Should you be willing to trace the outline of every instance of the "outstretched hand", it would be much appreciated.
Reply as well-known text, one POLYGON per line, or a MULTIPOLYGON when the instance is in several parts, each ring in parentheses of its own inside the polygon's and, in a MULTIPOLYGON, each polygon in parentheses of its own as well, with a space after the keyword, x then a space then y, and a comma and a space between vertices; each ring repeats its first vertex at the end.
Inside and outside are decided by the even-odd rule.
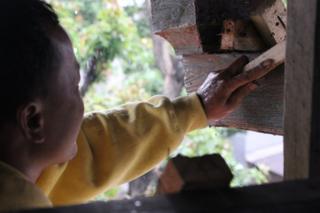
POLYGON ((243 72, 243 68, 249 61, 246 56, 242 56, 227 68, 213 73, 210 73, 205 81, 202 85, 197 92, 203 104, 207 117, 209 121, 215 121, 221 119, 236 109, 241 103, 244 98, 257 88, 258 85, 253 82, 256 80, 272 66, 274 60, 269 59, 261 63, 260 65, 249 71, 243 72))

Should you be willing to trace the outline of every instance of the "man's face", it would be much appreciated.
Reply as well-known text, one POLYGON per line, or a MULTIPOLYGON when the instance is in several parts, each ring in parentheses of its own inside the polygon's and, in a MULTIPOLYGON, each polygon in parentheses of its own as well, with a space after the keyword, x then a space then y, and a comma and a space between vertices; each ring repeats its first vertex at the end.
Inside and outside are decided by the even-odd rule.
POLYGON ((58 61, 57 68, 49 84, 50 92, 45 102, 44 119, 44 126, 46 138, 46 149, 44 153, 47 155, 42 158, 46 158, 50 161, 48 164, 62 163, 73 158, 77 152, 77 147, 76 140, 79 132, 83 117, 84 109, 83 102, 79 92, 79 87, 78 87, 80 79, 79 68, 79 64, 75 58, 72 45, 65 31, 61 28, 52 34, 53 39, 60 56, 58 61))

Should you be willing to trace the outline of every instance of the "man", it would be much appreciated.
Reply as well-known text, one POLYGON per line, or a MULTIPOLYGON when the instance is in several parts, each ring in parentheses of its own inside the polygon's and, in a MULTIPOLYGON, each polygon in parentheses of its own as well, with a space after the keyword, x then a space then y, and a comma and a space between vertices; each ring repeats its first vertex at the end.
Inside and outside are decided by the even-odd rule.
POLYGON ((178 146, 187 132, 207 126, 207 121, 220 119, 232 111, 241 103, 242 99, 257 87, 252 81, 265 72, 272 63, 269 59, 250 73, 242 73, 242 68, 248 61, 246 57, 242 57, 225 70, 221 70, 218 75, 210 74, 205 82, 196 94, 178 98, 172 101, 165 97, 157 96, 145 102, 133 103, 102 113, 92 113, 83 117, 83 103, 80 96, 78 86, 80 78, 79 67, 74 55, 72 45, 65 31, 59 24, 58 18, 50 6, 39 0, 12 0, 0 2, 1 11, 0 56, 1 65, 0 76, 1 105, 0 132, 0 211, 81 203, 87 201, 111 187, 131 180, 145 173, 165 157, 178 146))

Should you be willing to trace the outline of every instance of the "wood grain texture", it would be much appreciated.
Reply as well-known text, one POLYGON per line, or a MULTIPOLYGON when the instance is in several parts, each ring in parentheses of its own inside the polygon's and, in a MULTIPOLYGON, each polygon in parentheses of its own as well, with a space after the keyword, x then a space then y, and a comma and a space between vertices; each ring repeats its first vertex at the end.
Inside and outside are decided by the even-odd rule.
MULTIPOLYGON (((197 0, 195 1, 197 20, 197 24, 200 36, 200 39, 202 42, 204 53, 217 53, 220 46, 218 41, 221 39, 221 32, 222 24, 224 20, 250 20, 250 17, 263 11, 267 8, 272 6, 276 0, 216 0, 197 0)), ((262 51, 266 49, 261 49, 262 51)))
POLYGON ((193 0, 179 0, 175 1, 163 0, 151 0, 152 25, 154 31, 156 32, 172 28, 179 28, 185 26, 194 26, 196 23, 196 16, 195 11, 196 13, 194 2, 193 0))
MULTIPOLYGON (((232 30, 233 32, 228 31, 228 34, 224 29, 224 21, 236 17, 241 17, 241 15, 232 14, 224 5, 222 1, 218 0, 213 1, 211 0, 202 1, 194 0, 180 0, 176 1, 164 0, 151 0, 153 32, 169 41, 178 55, 187 55, 194 54, 239 51, 246 51, 250 52, 266 50, 266 46, 263 40, 255 29, 252 22, 248 18, 240 20, 235 19, 235 26, 232 30), (232 39, 232 46, 226 49, 223 43, 230 34, 235 35, 232 39), (207 21, 208 16, 212 18, 211 21, 207 21), (226 17, 220 14, 231 14, 226 17), (214 1, 215 3, 213 7, 210 6, 214 1), (209 5, 213 10, 208 10, 209 5)), ((240 0, 239 7, 245 8, 247 11, 247 1, 240 0)), ((248 12, 245 12, 247 18, 249 17, 248 12)), ((234 9, 233 12, 242 11, 234 9)))
POLYGON ((284 165, 285 169, 284 173, 285 179, 296 179, 312 177, 319 177, 320 170, 319 135, 319 128, 313 129, 315 125, 320 119, 315 113, 319 111, 319 108, 315 108, 313 113, 313 104, 319 103, 319 97, 315 96, 314 85, 319 84, 319 79, 314 78, 319 71, 319 50, 315 47, 319 47, 320 42, 319 39, 320 33, 315 29, 320 27, 319 17, 319 4, 317 0, 299 1, 301 0, 290 0, 288 6, 288 31, 286 69, 285 86, 286 90, 285 99, 285 123, 284 127, 285 131, 284 156, 284 165))
POLYGON ((151 0, 152 16, 152 24, 154 33, 158 34, 168 40, 175 49, 177 54, 186 55, 204 53, 214 53, 228 51, 261 51, 266 49, 264 42, 260 35, 262 35, 267 43, 272 46, 286 39, 286 8, 281 0, 180 0, 175 1, 165 0, 151 0), (242 21, 241 25, 235 24, 233 30, 235 33, 225 31, 226 26, 224 22, 227 20, 242 21), (232 37, 233 42, 231 46, 225 46, 224 41, 232 35, 237 35, 232 37), (260 32, 259 36, 252 24, 253 22, 260 32))
MULTIPOLYGON (((240 108, 224 119, 218 122, 211 124, 215 126, 229 127, 256 131, 280 135, 283 134, 283 98, 284 72, 283 74, 284 67, 280 66, 277 70, 273 71, 264 78, 259 81, 260 85, 258 89, 246 98, 240 108)), ((209 73, 225 68, 231 64, 234 60, 243 54, 236 53, 232 54, 224 54, 204 55, 184 56, 184 65, 186 74, 185 77, 185 84, 188 93, 196 91, 206 78, 209 73)), ((246 54, 251 60, 257 57, 257 54, 246 54)))
POLYGON ((197 28, 196 17, 196 12, 194 2, 193 0, 181 0, 177 1, 161 0, 151 0, 151 12, 153 33, 154 33, 166 39, 174 48, 178 56, 179 55, 193 53, 193 54, 202 53, 203 51, 202 47, 199 33, 197 28))
POLYGON ((249 63, 244 67, 244 72, 248 72, 255 69, 256 67, 261 65, 265 60, 269 60, 269 59, 273 60, 273 65, 268 69, 266 73, 269 72, 273 71, 274 69, 285 62, 286 52, 286 41, 282 41, 267 51, 260 55, 249 63))
POLYGON ((318 2, 317 7, 317 11, 316 30, 315 51, 314 62, 313 85, 312 110, 311 133, 310 155, 309 160, 310 160, 309 171, 309 178, 320 178, 320 131, 319 133, 320 127, 320 71, 320 67, 319 63, 320 59, 320 5, 318 2))
POLYGON ((178 194, 157 196, 149 198, 141 197, 133 199, 116 201, 100 202, 74 206, 34 210, 20 211, 16 212, 25 213, 66 213, 64 212, 91 213, 139 213, 196 213, 200 212, 207 213, 217 212, 226 213, 284 213, 288 212, 293 213, 299 213, 303 212, 314 213, 318 213, 320 208, 320 181, 296 181, 294 182, 286 182, 266 185, 237 188, 218 189, 214 190, 182 192, 178 194))
POLYGON ((275 0, 274 3, 258 10, 258 12, 251 15, 251 19, 265 40, 269 45, 274 45, 277 43, 284 41, 286 38, 287 15, 287 10, 282 0, 275 0))

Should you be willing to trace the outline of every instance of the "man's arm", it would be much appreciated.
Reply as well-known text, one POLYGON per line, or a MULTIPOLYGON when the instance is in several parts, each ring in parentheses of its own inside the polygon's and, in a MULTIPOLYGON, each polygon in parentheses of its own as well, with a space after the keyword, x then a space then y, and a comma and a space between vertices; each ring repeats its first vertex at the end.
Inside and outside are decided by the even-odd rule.
POLYGON ((177 148, 186 133, 195 129, 205 127, 208 123, 197 94, 194 94, 189 96, 178 98, 172 101, 167 98, 159 96, 154 97, 146 102, 132 103, 104 113, 94 113, 87 115, 83 122, 81 131, 78 140, 78 154, 74 159, 63 166, 54 166, 41 175, 38 184, 44 190, 55 205, 78 203, 84 202, 109 188, 131 180, 147 172, 177 148))
POLYGON ((153 98, 146 102, 128 104, 113 110, 103 113, 93 113, 85 118, 78 139, 78 146, 79 150, 76 158, 64 165, 50 167, 43 173, 38 181, 38 185, 47 193, 54 205, 64 205, 84 202, 109 188, 131 180, 147 172, 163 159, 167 157, 180 143, 186 133, 195 129, 205 127, 208 120, 216 120, 221 118, 237 107, 245 96, 255 89, 256 85, 250 82, 255 80, 255 74, 263 71, 266 66, 261 66, 249 74, 242 74, 242 67, 249 61, 243 56, 228 68, 217 75, 209 75, 206 81, 196 94, 185 97, 178 98, 172 101, 167 98, 159 96, 153 98))

